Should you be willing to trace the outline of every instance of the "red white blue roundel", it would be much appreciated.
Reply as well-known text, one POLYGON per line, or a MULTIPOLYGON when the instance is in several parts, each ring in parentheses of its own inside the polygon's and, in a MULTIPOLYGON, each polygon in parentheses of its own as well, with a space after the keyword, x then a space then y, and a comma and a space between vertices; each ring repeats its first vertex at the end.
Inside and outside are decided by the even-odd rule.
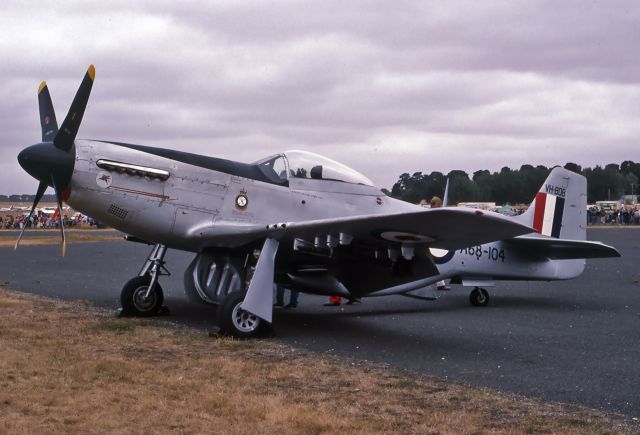
POLYGON ((429 248, 430 253, 433 259, 434 263, 439 264, 443 264, 449 261, 453 258, 455 251, 453 250, 447 250, 435 248, 429 248))
POLYGON ((430 237, 418 234, 396 231, 384 231, 379 233, 379 237, 385 240, 395 242, 408 244, 427 243, 433 242, 435 240, 430 237))

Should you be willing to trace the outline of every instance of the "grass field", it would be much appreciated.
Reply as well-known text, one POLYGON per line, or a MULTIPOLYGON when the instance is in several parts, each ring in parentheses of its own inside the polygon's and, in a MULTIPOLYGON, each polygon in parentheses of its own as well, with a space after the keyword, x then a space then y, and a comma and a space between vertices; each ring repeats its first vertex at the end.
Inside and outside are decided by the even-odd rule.
MULTIPOLYGON (((68 244, 92 242, 109 241, 123 240, 122 234, 115 232, 107 232, 93 233, 88 229, 85 231, 75 231, 73 232, 67 231, 66 238, 68 244)), ((52 230, 44 230, 36 229, 34 230, 27 230, 26 234, 33 237, 26 237, 21 240, 20 245, 25 246, 42 245, 57 244, 61 243, 60 229, 52 230), (37 235, 37 237, 32 236, 37 235)), ((7 247, 14 247, 16 240, 12 237, 0 237, 0 248, 7 247)))
POLYGON ((343 358, 320 356, 264 340, 243 341, 227 338, 211 338, 199 331, 160 320, 121 319, 81 301, 68 304, 0 289, 0 433, 265 433, 563 433, 627 433, 637 429, 632 421, 575 406, 556 404, 399 373, 383 366, 343 358))

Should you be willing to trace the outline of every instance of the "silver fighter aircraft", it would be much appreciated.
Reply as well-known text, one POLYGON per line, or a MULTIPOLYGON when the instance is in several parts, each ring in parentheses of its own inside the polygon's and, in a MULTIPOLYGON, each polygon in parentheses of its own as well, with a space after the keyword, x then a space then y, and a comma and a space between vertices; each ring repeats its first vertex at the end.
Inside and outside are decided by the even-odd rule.
MULTIPOLYGON (((471 287, 470 303, 475 306, 486 306, 489 302, 489 295, 484 287, 494 286, 496 281, 543 281, 566 280, 576 278, 583 272, 587 258, 620 257, 619 251, 600 242, 586 240, 587 183, 585 177, 560 167, 554 167, 540 188, 527 211, 512 219, 535 229, 535 233, 481 245, 471 245, 458 250, 429 249, 440 274, 423 279, 424 287, 404 294, 406 296, 430 300, 437 299, 438 295, 431 284, 446 279, 451 279, 451 283, 471 287)), ((382 296, 390 293, 393 289, 385 289, 368 296, 382 296)), ((444 202, 448 201, 445 189, 444 202)))
MULTIPOLYGON (((42 141, 23 150, 18 157, 20 165, 39 182, 31 214, 49 185, 55 190, 59 207, 64 201, 77 210, 130 235, 129 239, 154 245, 139 274, 124 285, 121 294, 122 307, 126 314, 146 316, 160 312, 164 296, 158 280, 165 270, 164 256, 168 248, 194 252, 194 258, 184 275, 185 293, 195 301, 218 305, 218 322, 225 332, 243 337, 257 336, 271 326, 274 282, 294 290, 324 295, 359 297, 379 292, 406 293, 424 286, 424 280, 440 274, 428 249, 458 250, 533 232, 531 226, 494 213, 461 209, 426 209, 387 197, 365 176, 337 162, 309 152, 291 151, 270 156, 250 164, 166 149, 98 140, 76 140, 96 71, 90 65, 60 129, 57 124, 48 88, 43 81, 38 90, 42 141)), ((66 249, 64 229, 61 225, 63 256, 66 249)))

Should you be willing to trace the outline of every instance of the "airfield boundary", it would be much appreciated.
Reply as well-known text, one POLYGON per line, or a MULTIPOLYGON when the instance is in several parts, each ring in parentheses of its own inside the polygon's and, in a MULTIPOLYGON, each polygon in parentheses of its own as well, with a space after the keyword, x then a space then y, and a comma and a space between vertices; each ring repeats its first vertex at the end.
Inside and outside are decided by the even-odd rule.
POLYGON ((320 356, 268 341, 242 341, 226 338, 208 338, 200 331, 160 320, 118 319, 111 313, 82 302, 66 303, 0 289, 0 345, 3 350, 0 367, 0 433, 64 432, 96 432, 159 433, 163 432, 304 433, 338 432, 361 433, 387 432, 408 433, 634 433, 640 429, 627 419, 576 406, 556 404, 404 374, 372 363, 335 357, 320 356))

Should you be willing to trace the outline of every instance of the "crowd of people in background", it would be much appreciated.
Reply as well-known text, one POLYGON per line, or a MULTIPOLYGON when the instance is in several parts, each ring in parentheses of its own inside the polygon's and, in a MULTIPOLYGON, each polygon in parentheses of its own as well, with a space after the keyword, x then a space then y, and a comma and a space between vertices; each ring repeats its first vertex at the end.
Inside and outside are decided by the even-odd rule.
MULTIPOLYGON (((27 229, 53 229, 58 228, 60 224, 60 220, 58 216, 54 214, 39 213, 38 215, 33 215, 29 220, 25 214, 13 215, 15 214, 0 215, 0 229, 14 229, 21 230, 26 226, 27 229)), ((69 227, 86 226, 90 227, 96 225, 93 219, 80 213, 77 213, 72 216, 64 215, 63 218, 64 226, 69 227)))
POLYGON ((640 225, 640 208, 629 207, 625 207, 618 210, 605 210, 593 205, 587 212, 587 221, 588 225, 608 224, 613 225, 640 225))

